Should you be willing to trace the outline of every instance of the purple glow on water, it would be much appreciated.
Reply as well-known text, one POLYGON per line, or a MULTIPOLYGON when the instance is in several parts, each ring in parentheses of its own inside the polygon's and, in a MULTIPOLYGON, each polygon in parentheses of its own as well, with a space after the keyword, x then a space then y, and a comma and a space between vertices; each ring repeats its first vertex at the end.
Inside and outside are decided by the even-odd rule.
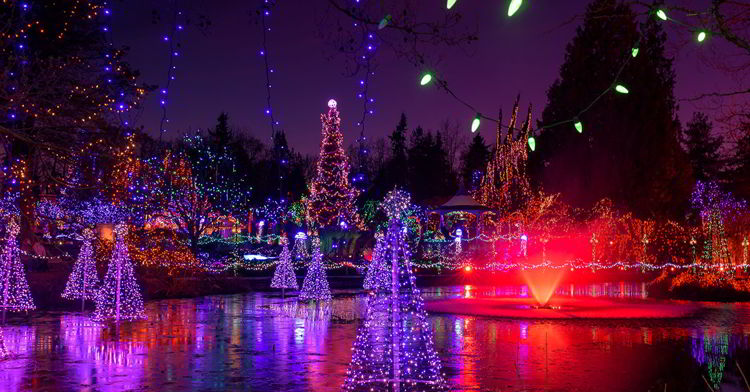
MULTIPOLYGON (((251 294, 149 302, 146 307, 148 321, 121 324, 119 331, 112 326, 102 326, 77 313, 36 312, 33 317, 13 315, 1 329, 5 345, 15 356, 0 363, 0 385, 13 391, 74 390, 122 391, 127 389, 196 391, 209 390, 339 391, 345 378, 357 329, 365 313, 366 295, 337 297, 328 305, 314 305, 255 293, 251 294)), ((428 320, 447 381, 458 390, 607 390, 611 391, 662 390, 665 379, 675 391, 688 382, 699 382, 701 373, 713 383, 737 376, 734 359, 746 364, 750 356, 746 331, 750 331, 750 304, 703 304, 704 312, 695 318, 645 321, 541 320, 497 319, 432 313, 428 320)), ((644 301, 641 284, 560 287, 557 292, 572 293, 577 298, 603 297, 608 301, 644 301)), ((474 298, 520 294, 523 288, 457 287, 427 288, 421 291, 426 300, 463 297, 467 289, 474 298)))

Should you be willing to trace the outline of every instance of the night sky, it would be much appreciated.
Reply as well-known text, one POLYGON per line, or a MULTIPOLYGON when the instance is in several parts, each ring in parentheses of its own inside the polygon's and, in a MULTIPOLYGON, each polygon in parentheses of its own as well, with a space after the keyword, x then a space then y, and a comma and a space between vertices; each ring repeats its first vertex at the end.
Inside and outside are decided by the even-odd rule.
MULTIPOLYGON (((457 94, 494 118, 500 105, 507 115, 517 93, 522 95, 522 107, 533 102, 535 119, 539 117, 546 102, 546 90, 558 75, 565 49, 581 19, 560 27, 563 22, 583 13, 588 1, 533 1, 512 19, 506 18, 506 1, 459 0, 456 7, 464 16, 464 22, 479 29, 479 41, 468 49, 440 48, 439 72, 457 94)), ((266 93, 263 60, 258 54, 261 47, 261 29, 250 14, 257 8, 255 2, 220 0, 193 3, 185 9, 188 15, 206 14, 213 23, 206 33, 191 25, 182 34, 182 50, 176 61, 176 77, 170 90, 168 138, 173 138, 186 131, 213 126, 220 111, 228 111, 232 125, 265 141, 270 138, 270 127, 264 114, 266 93)), ((318 36, 318 23, 326 6, 326 0, 280 0, 273 11, 269 44, 270 60, 276 71, 272 78, 274 113, 286 132, 291 148, 304 153, 317 154, 320 138, 320 116, 329 98, 339 101, 346 144, 354 142, 359 132, 356 122, 362 116, 362 103, 356 97, 359 79, 345 76, 343 58, 330 59, 331 50, 318 36)), ((421 125, 427 129, 436 129, 445 118, 458 121, 468 129, 473 113, 436 88, 418 86, 419 70, 382 48, 376 58, 378 65, 369 93, 376 99, 375 114, 368 119, 366 133, 370 138, 385 135, 393 130, 402 111, 406 113, 411 127, 421 125)), ((166 79, 169 46, 161 40, 168 31, 167 7, 161 8, 165 17, 161 23, 152 23, 153 4, 172 4, 165 1, 130 0, 114 4, 113 39, 116 44, 131 46, 129 62, 142 73, 141 82, 163 86, 166 79)), ((676 56, 675 67, 677 75, 676 95, 678 99, 708 91, 729 90, 735 85, 728 77, 705 65, 701 51, 714 50, 720 43, 718 38, 699 46, 688 43, 680 32, 669 30, 668 54, 676 56)), ((157 91, 146 100, 135 125, 144 126, 148 133, 157 136, 161 114, 157 91)), ((693 111, 711 109, 704 103, 681 102, 679 116, 686 123, 693 111)), ((421 1, 427 12, 443 12, 444 0, 421 1)), ((494 142, 494 125, 484 122, 480 130, 489 142, 494 142)))

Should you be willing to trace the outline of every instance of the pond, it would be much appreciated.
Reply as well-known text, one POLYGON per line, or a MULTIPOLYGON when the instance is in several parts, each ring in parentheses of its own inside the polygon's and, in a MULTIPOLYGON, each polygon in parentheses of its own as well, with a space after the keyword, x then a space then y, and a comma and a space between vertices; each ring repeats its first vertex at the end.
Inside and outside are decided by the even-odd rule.
MULTIPOLYGON (((292 298, 260 293, 147 302, 148 321, 121 324, 119 328, 93 323, 86 314, 66 312, 40 312, 11 316, 2 328, 5 344, 14 357, 0 362, 0 391, 235 391, 338 391, 343 384, 352 354, 352 346, 368 302, 365 293, 339 292, 329 308, 299 303, 292 298)), ((702 391, 720 387, 722 391, 747 390, 737 367, 749 366, 750 305, 742 304, 699 303, 700 311, 691 317, 672 319, 520 319, 431 314, 428 319, 447 382, 457 391, 665 391, 702 391)), ((556 296, 607 297, 616 301, 642 301, 647 292, 641 284, 617 283, 559 287, 556 296)), ((526 287, 478 287, 462 286, 423 289, 425 300, 439 299, 528 295, 526 287)))

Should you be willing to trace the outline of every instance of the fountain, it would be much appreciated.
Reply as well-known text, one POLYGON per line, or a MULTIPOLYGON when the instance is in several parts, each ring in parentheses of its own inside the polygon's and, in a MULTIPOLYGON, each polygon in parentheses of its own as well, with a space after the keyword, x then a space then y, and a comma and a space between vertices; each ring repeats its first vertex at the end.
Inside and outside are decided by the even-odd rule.
MULTIPOLYGON (((520 273, 529 291, 522 289, 520 295, 504 296, 497 296, 494 289, 488 290, 492 294, 482 295, 482 289, 473 287, 471 295, 454 298, 437 298, 426 302, 427 311, 434 313, 445 313, 492 317, 538 319, 615 319, 680 318, 693 316, 698 310, 700 306, 682 302, 629 297, 610 297, 595 294, 581 296, 571 291, 562 295, 554 295, 567 273, 563 269, 548 268, 535 270, 524 269, 520 273)), ((498 281, 499 286, 508 286, 498 281)))
POLYGON ((550 299, 556 290, 565 272, 561 269, 555 270, 542 269, 544 270, 522 270, 522 275, 532 295, 536 301, 536 305, 531 305, 536 309, 554 309, 555 307, 549 304, 550 299))

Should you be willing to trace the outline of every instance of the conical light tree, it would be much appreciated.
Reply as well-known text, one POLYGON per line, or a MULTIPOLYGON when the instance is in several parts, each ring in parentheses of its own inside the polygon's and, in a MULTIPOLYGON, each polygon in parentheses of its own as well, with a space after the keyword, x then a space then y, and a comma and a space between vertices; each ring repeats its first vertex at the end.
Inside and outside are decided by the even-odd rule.
POLYGON ((293 253, 294 258, 298 260, 304 260, 310 257, 309 252, 307 248, 307 235, 303 232, 298 232, 295 236, 295 240, 294 244, 293 253))
POLYGON ((308 211, 309 220, 321 227, 327 227, 338 225, 343 228, 352 227, 359 225, 359 219, 354 204, 358 192, 349 182, 349 159, 343 145, 343 136, 340 129, 340 119, 336 101, 332 99, 328 102, 329 111, 321 116, 323 138, 321 144, 315 179, 310 186, 310 195, 308 211))
POLYGON ((441 364, 434 347, 431 330, 420 293, 416 286, 410 263, 411 257, 401 216, 409 205, 409 195, 402 191, 392 191, 386 197, 385 203, 390 220, 382 258, 391 264, 390 292, 377 292, 370 300, 366 317, 355 339, 352 358, 343 387, 343 391, 382 392, 391 391, 408 392, 443 391, 448 388, 441 370, 441 364))
POLYGON ((377 291, 390 289, 391 273, 390 266, 383 257, 385 245, 384 236, 382 232, 379 232, 375 234, 376 242, 372 255, 372 260, 369 265, 364 280, 363 289, 377 291))
POLYGON ((292 264, 291 256, 285 236, 282 242, 282 249, 279 260, 272 279, 271 286, 273 288, 278 288, 282 289, 282 296, 285 289, 298 289, 298 285, 295 273, 292 264))
POLYGON ((2 253, 0 272, 0 296, 2 300, 0 304, 3 310, 3 315, 7 311, 24 311, 36 309, 35 307, 23 266, 20 259, 20 252, 17 237, 21 229, 15 219, 11 219, 7 228, 7 236, 2 253))
POLYGON ((95 300, 99 284, 99 280, 96 269, 96 265, 93 252, 92 242, 94 238, 94 232, 89 228, 85 228, 82 233, 83 237, 83 241, 75 264, 61 296, 66 299, 81 299, 81 306, 83 311, 85 300, 95 300))
POLYGON ((320 247, 320 241, 319 237, 313 237, 312 241, 313 253, 312 261, 305 277, 299 298, 302 300, 317 300, 330 301, 332 298, 325 270, 323 264, 323 256, 320 247))
POLYGON ((144 306, 140 288, 134 276, 134 268, 129 256, 125 239, 128 229, 126 224, 120 223, 115 228, 116 241, 112 257, 109 264, 108 269, 96 299, 96 307, 93 317, 95 321, 123 321, 145 319, 144 306))

